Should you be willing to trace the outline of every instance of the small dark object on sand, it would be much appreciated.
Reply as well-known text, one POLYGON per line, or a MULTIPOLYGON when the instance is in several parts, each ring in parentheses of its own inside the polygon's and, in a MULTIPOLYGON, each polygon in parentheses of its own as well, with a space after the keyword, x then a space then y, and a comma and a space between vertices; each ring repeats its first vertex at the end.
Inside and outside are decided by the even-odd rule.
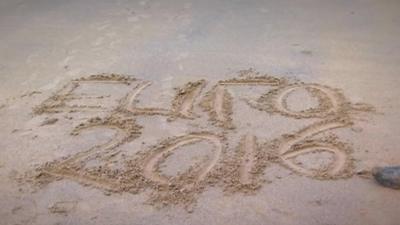
POLYGON ((40 126, 43 126, 55 124, 58 120, 57 118, 53 118, 49 119, 48 118, 42 122, 40 126))
POLYGON ((400 189, 400 166, 395 166, 391 167, 375 168, 372 172, 374 177, 377 182, 383 186, 395 189, 400 189))

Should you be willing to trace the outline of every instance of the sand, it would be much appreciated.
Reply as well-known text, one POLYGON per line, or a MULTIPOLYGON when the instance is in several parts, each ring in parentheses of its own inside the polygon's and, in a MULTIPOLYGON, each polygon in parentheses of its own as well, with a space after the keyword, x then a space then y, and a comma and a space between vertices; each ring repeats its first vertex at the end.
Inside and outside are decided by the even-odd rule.
POLYGON ((0 72, 2 79, 0 93, 0 132, 2 136, 0 158, 0 209, 1 224, 303 224, 398 224, 399 191, 382 187, 373 180, 370 170, 376 166, 397 165, 400 159, 397 149, 399 130, 399 53, 394 51, 398 34, 398 10, 400 5, 395 2, 325 3, 317 1, 223 2, 110 2, 4 2, 0 3, 0 31, 5 34, 0 39, 0 72), (13 15, 20 15, 24 22, 13 15))
MULTIPOLYGON (((206 81, 188 82, 182 88, 178 88, 172 101, 170 110, 163 109, 164 113, 157 113, 151 109, 143 109, 138 116, 135 104, 140 101, 140 92, 145 90, 141 85, 135 86, 131 93, 119 100, 119 104, 103 118, 97 117, 91 118, 75 127, 71 134, 77 136, 84 130, 101 127, 117 131, 116 135, 107 143, 94 146, 89 149, 45 164, 36 168, 34 172, 29 172, 19 180, 23 184, 25 180, 41 188, 51 182, 67 179, 115 193, 127 192, 134 194, 151 189, 152 193, 149 199, 149 203, 159 208, 171 205, 181 205, 189 212, 193 212, 197 197, 210 186, 220 186, 224 191, 232 193, 241 192, 256 194, 257 190, 266 182, 259 177, 265 172, 267 164, 277 163, 298 174, 315 179, 329 179, 350 178, 354 173, 351 147, 341 141, 334 135, 313 140, 316 135, 335 129, 351 127, 358 114, 375 112, 373 107, 362 103, 353 104, 347 100, 340 90, 316 84, 310 84, 264 75, 259 77, 257 72, 250 69, 239 73, 240 77, 218 82, 202 97, 202 90, 206 85, 206 81), (226 147, 228 132, 237 132, 232 120, 233 110, 233 98, 229 91, 229 85, 242 86, 273 86, 271 90, 257 99, 254 104, 252 100, 245 101, 253 108, 269 114, 276 113, 286 117, 292 117, 296 119, 317 118, 321 120, 292 133, 283 135, 271 141, 261 139, 261 146, 257 142, 256 134, 247 134, 241 138, 237 152, 232 155, 226 147), (218 128, 218 133, 207 131, 191 131, 187 134, 177 137, 170 137, 149 149, 144 149, 130 157, 117 158, 119 154, 124 154, 117 148, 122 145, 131 142, 140 137, 143 126, 137 124, 136 119, 142 116, 164 116, 168 118, 167 123, 173 123, 174 119, 195 120, 192 110, 197 102, 207 113, 210 126, 218 128), (211 155, 182 173, 171 177, 164 175, 159 165, 178 150, 188 145, 193 145, 202 140, 210 143, 213 147, 211 155), (286 100, 297 89, 303 89, 309 92, 311 97, 316 98, 318 103, 316 107, 300 111, 293 111, 289 108, 286 100), (330 153, 334 158, 330 161, 312 162, 316 168, 310 169, 292 160, 302 155, 323 153, 330 153), (87 168, 87 164, 95 159, 97 164, 87 168), (112 167, 114 162, 122 166, 116 168, 112 167)), ((110 83, 117 85, 130 85, 137 81, 146 84, 150 83, 127 75, 109 74, 101 74, 75 79, 33 109, 35 114, 84 113, 89 108, 85 105, 69 106, 70 98, 83 82, 89 82, 96 86, 99 82, 110 83), (65 92, 65 87, 74 87, 65 92)), ((99 105, 98 110, 102 111, 103 106, 99 105)), ((47 119, 43 124, 50 124, 47 119)), ((202 113, 196 112, 199 118, 202 113)))

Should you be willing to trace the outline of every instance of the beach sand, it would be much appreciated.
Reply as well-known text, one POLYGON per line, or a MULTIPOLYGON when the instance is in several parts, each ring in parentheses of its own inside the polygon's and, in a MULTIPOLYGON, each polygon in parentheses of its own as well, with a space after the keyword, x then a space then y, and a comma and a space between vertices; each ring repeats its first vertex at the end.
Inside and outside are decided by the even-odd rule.
POLYGON ((15 1, 0 1, 0 135, 0 224, 127 224, 131 225, 156 224, 224 224, 347 225, 364 224, 395 225, 400 221, 399 209, 400 191, 380 186, 369 174, 373 167, 399 165, 400 155, 397 144, 400 133, 400 63, 400 47, 397 39, 400 33, 400 3, 395 1, 258 1, 15 1))

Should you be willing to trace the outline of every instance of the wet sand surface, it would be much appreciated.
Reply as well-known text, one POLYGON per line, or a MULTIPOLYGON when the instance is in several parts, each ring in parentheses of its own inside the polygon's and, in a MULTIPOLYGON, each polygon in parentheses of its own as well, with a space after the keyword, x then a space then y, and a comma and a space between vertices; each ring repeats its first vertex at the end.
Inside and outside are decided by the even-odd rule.
POLYGON ((400 191, 381 187, 365 173, 375 166, 400 165, 399 137, 400 133, 400 43, 400 1, 322 1, 312 0, 290 1, 54 1, 45 0, 25 1, 2 0, 0 4, 0 135, 0 224, 138 224, 231 224, 362 225, 366 224, 397 225, 399 220, 400 191))

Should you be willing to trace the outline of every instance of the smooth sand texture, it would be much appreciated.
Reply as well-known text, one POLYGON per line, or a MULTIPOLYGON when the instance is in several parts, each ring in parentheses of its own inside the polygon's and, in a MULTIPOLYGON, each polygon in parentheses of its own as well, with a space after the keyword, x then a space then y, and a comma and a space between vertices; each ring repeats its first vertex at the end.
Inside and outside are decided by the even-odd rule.
POLYGON ((397 225, 399 220, 400 191, 381 187, 367 174, 374 166, 400 165, 400 154, 398 147, 400 132, 400 43, 400 1, 390 1, 189 1, 16 1, 0 0, 0 135, 0 224, 219 224, 290 224, 319 225, 370 224, 397 225))

